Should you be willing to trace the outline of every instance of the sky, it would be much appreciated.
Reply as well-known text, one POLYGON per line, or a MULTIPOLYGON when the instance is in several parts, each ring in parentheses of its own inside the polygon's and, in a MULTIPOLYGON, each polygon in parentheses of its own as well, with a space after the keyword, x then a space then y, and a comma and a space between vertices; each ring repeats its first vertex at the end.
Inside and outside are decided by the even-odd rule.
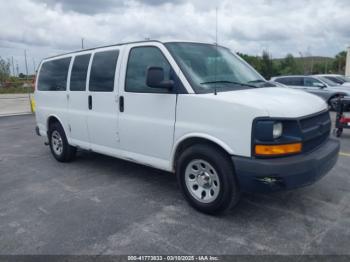
POLYGON ((147 38, 161 40, 185 40, 215 43, 216 27, 216 9, 218 16, 218 44, 229 47, 232 51, 246 53, 252 55, 260 55, 263 50, 268 50, 274 58, 280 58, 290 53, 296 56, 305 55, 333 56, 350 46, 350 0, 188 0, 48 0, 0 0, 0 57, 7 59, 14 58, 14 64, 19 64, 19 71, 25 73, 24 58, 24 49, 26 49, 28 59, 28 70, 31 74, 42 58, 49 56, 81 49, 81 39, 84 38, 84 46, 88 48, 129 41, 143 40, 147 38))

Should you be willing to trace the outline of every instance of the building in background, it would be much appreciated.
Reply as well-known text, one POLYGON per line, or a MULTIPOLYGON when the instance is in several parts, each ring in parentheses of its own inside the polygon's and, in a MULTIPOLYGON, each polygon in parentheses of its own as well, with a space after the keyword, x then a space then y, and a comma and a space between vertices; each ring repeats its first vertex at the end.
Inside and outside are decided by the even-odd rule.
POLYGON ((346 65, 345 74, 346 76, 350 76, 350 47, 349 45, 347 52, 346 65))

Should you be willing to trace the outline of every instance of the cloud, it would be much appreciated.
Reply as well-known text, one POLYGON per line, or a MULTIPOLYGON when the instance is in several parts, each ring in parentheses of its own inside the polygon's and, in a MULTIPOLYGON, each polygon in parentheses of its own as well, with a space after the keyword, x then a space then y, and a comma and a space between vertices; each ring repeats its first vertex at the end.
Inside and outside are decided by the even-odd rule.
POLYGON ((215 36, 216 6, 218 9, 218 39, 220 44, 227 46, 233 50, 255 55, 260 54, 263 49, 268 49, 274 57, 281 57, 289 53, 296 55, 307 52, 317 55, 333 56, 350 44, 350 0, 288 0, 284 1, 270 0, 216 0, 194 0, 190 1, 180 0, 107 0, 103 1, 85 0, 19 0, 17 1, 5 1, 1 4, 0 15, 2 23, 0 30, 0 56, 5 57, 13 56, 19 61, 23 61, 23 49, 27 49, 28 54, 38 61, 44 57, 60 53, 79 49, 81 44, 81 38, 85 38, 85 46, 89 47, 150 38, 163 40, 178 39, 208 42, 215 42, 215 36))
POLYGON ((100 13, 107 13, 111 12, 116 9, 124 8, 129 5, 134 3, 138 4, 142 4, 146 5, 155 6, 163 5, 169 3, 174 4, 178 4, 184 2, 184 0, 123 0, 105 0, 101 1, 91 0, 33 0, 48 7, 49 8, 56 9, 58 8, 68 12, 70 11, 85 14, 92 15, 100 13))
POLYGON ((106 0, 102 1, 90 0, 35 0, 36 3, 49 7, 47 8, 55 9, 59 8, 65 11, 71 11, 79 13, 88 14, 92 14, 108 12, 113 8, 117 7, 119 5, 124 5, 124 0, 106 0))

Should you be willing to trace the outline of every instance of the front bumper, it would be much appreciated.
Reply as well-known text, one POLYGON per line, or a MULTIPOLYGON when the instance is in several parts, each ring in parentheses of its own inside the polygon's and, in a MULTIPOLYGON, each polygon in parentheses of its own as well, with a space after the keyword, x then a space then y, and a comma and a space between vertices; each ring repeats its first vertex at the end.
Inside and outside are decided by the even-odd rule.
POLYGON ((338 140, 330 138, 318 148, 311 152, 294 156, 270 159, 260 159, 232 156, 238 181, 241 191, 246 192, 263 192, 285 190, 292 189, 304 186, 309 185, 323 177, 333 167, 337 161, 340 148, 340 144, 338 140))

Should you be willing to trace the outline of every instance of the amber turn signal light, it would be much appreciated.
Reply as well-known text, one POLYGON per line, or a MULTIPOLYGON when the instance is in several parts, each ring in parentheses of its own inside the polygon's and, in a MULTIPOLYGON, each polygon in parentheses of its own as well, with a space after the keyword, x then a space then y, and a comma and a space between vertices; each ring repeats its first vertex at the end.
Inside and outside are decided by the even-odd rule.
POLYGON ((294 143, 292 144, 270 145, 256 145, 255 148, 255 154, 261 156, 274 156, 291 154, 300 153, 302 149, 302 143, 294 143))

